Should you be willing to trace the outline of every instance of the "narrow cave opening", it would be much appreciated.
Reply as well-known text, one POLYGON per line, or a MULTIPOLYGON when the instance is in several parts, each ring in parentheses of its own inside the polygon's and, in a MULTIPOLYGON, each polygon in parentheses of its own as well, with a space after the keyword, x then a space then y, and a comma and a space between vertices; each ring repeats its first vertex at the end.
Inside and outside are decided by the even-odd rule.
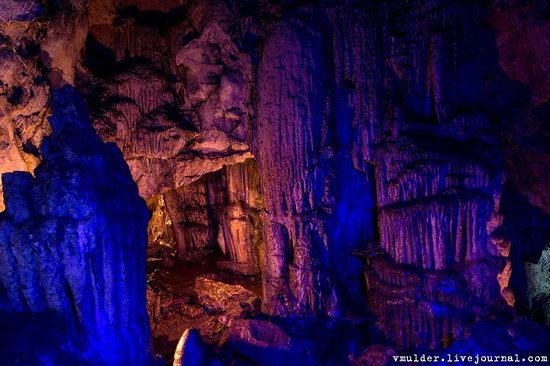
POLYGON ((261 270, 263 266, 264 248, 261 213, 263 206, 258 167, 255 159, 251 158, 241 163, 227 165, 216 171, 205 174, 190 184, 159 194, 146 200, 151 216, 148 227, 148 292, 147 301, 155 351, 170 358, 180 337, 182 329, 195 328, 213 342, 221 335, 215 328, 219 326, 217 309, 227 305, 224 298, 231 294, 242 297, 259 309, 262 292, 261 281, 261 270), (213 305, 204 307, 201 291, 206 293, 213 305))

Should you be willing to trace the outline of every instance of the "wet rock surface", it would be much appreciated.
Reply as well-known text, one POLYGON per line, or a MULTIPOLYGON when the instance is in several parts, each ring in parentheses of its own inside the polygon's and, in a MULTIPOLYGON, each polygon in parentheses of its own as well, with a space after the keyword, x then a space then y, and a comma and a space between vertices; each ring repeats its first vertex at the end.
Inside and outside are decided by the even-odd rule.
POLYGON ((366 318, 357 318, 353 320, 326 320, 319 322, 313 318, 271 318, 259 312, 261 288, 259 281, 231 275, 216 275, 211 272, 216 261, 212 261, 211 267, 197 266, 191 267, 187 264, 179 264, 168 270, 157 269, 148 275, 148 309, 155 353, 170 365, 174 359, 174 351, 182 335, 182 329, 195 328, 203 341, 207 362, 226 364, 238 363, 249 364, 267 364, 312 365, 330 361, 335 365, 347 362, 350 353, 359 353, 365 345, 369 326, 366 318))
POLYGON ((195 265, 176 262, 175 266, 167 270, 155 269, 148 276, 148 310, 154 345, 156 353, 163 356, 166 360, 170 361, 183 330, 187 328, 193 328, 199 331, 204 341, 209 344, 217 344, 227 332, 226 320, 232 317, 249 316, 255 315, 259 306, 259 296, 261 289, 258 279, 211 274, 215 267, 215 259, 208 265, 195 265), (209 286, 217 288, 220 292, 209 292, 209 286))

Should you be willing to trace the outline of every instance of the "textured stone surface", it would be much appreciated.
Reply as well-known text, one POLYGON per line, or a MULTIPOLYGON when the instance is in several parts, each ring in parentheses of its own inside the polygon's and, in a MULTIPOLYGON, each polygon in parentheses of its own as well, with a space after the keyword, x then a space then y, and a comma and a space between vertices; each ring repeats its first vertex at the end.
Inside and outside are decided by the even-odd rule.
POLYGON ((67 87, 54 92, 53 115, 49 119, 53 132, 42 145, 43 162, 35 169, 36 178, 27 173, 11 173, 3 176, 7 209, 0 219, 1 247, 1 283, 4 290, 1 300, 3 312, 23 312, 38 313, 50 311, 64 318, 69 327, 72 341, 78 344, 80 336, 91 356, 108 364, 118 364, 126 362, 142 363, 147 357, 149 332, 145 307, 145 256, 147 212, 121 156, 112 146, 103 144, 92 129, 84 103, 74 89, 67 87))
POLYGON ((142 66, 137 67, 102 82, 97 86, 98 92, 103 90, 100 100, 94 101, 96 111, 101 113, 93 117, 95 127, 104 140, 117 143, 123 152, 143 197, 148 198, 165 191, 187 185, 199 179, 202 175, 218 170, 227 164, 240 163, 251 157, 247 145, 215 128, 200 133, 192 119, 193 115, 180 108, 176 91, 164 75, 153 69, 142 66))
POLYGON ((185 261, 196 261, 205 259, 211 253, 222 253, 226 259, 218 262, 219 267, 226 271, 247 275, 258 275, 263 264, 263 245, 261 211, 263 203, 260 191, 259 177, 255 161, 250 159, 241 164, 230 165, 216 172, 207 174, 196 182, 158 195, 149 201, 149 206, 153 213, 153 217, 149 224, 150 240, 149 251, 153 256, 163 260, 167 254, 185 261))
POLYGON ((228 166, 222 170, 224 194, 217 196, 216 207, 218 228, 217 233, 217 241, 222 253, 229 257, 229 260, 217 262, 219 267, 234 273, 248 275, 255 275, 260 273, 264 263, 264 246, 261 211, 263 207, 258 169, 255 160, 248 160, 244 163, 228 166))
POLYGON ((173 224, 173 228, 176 244, 176 254, 178 258, 191 261, 196 260, 212 252, 216 246, 213 241, 214 235, 214 228, 211 224, 212 220, 210 212, 208 186, 205 178, 193 184, 168 192, 164 194, 167 211, 173 224))
POLYGON ((267 38, 259 69, 258 92, 258 127, 257 146, 255 154, 258 159, 264 194, 266 211, 265 236, 270 244, 266 249, 267 262, 264 273, 265 289, 264 300, 268 309, 276 314, 290 310, 306 311, 311 310, 337 312, 337 298, 332 280, 323 267, 323 251, 328 250, 323 245, 323 231, 317 232, 315 222, 315 209, 321 204, 322 192, 315 192, 316 184, 322 186, 324 178, 322 170, 313 161, 313 157, 322 143, 323 103, 326 97, 321 86, 323 78, 323 58, 320 53, 322 41, 315 23, 310 26, 300 24, 282 23, 274 28, 271 37, 267 38), (308 226, 299 216, 311 215, 308 226), (312 250, 320 250, 320 256, 311 255, 312 250))
POLYGON ((547 11, 543 2, 517 2, 517 4, 507 4, 503 2, 493 8, 489 19, 495 31, 497 48, 499 53, 499 62, 503 69, 511 78, 529 86, 532 93, 532 101, 536 106, 548 102, 550 97, 550 77, 547 72, 550 67, 548 54, 549 50, 547 46, 549 40, 550 24, 542 18, 547 11))
POLYGON ((542 253, 538 263, 534 264, 530 263, 525 264, 526 277, 528 280, 527 285, 526 296, 528 300, 529 308, 532 309, 532 314, 536 320, 550 326, 550 284, 548 281, 548 275, 550 272, 550 248, 546 248, 542 253))
POLYGON ((230 347, 234 348, 239 352, 249 357, 258 363, 269 365, 293 364, 291 350, 291 338, 279 327, 269 322, 260 320, 248 319, 233 319, 228 323, 229 331, 228 329, 227 341, 230 347))
POLYGON ((549 329, 527 320, 517 320, 512 322, 492 321, 483 321, 468 327, 467 332, 468 336, 461 340, 456 342, 449 348, 448 352, 452 353, 463 354, 465 353, 472 354, 483 351, 495 355, 499 354, 512 355, 518 354, 521 359, 534 354, 546 355, 549 346, 548 341, 549 329))
POLYGON ((369 305, 379 317, 379 327, 402 348, 448 346, 453 339, 460 338, 463 325, 485 317, 502 305, 515 303, 509 287, 510 275, 506 265, 511 248, 510 240, 504 236, 506 222, 501 209, 505 190, 506 168, 498 136, 499 126, 507 124, 524 102, 520 86, 512 82, 501 70, 492 30, 487 22, 476 22, 471 19, 487 19, 487 10, 479 4, 427 3, 410 4, 404 7, 387 6, 392 20, 382 32, 391 41, 382 46, 386 55, 386 97, 377 100, 375 107, 384 112, 378 121, 377 145, 374 149, 374 157, 380 245, 391 258, 390 262, 373 261, 367 273, 369 305), (410 284, 402 274, 412 272, 421 275, 410 278, 410 284), (416 16, 423 18, 421 22, 408 22, 416 16))
POLYGON ((266 263, 264 271, 264 301, 266 310, 275 314, 283 314, 287 312, 340 314, 346 303, 359 300, 359 264, 350 252, 372 237, 372 209, 374 205, 367 173, 355 170, 350 155, 353 116, 355 112, 348 98, 353 92, 332 95, 323 86, 329 82, 329 62, 322 53, 323 38, 317 23, 294 19, 276 24, 265 43, 259 67, 257 112, 258 124, 255 137, 254 154, 258 160, 266 210, 264 225, 264 237, 266 241, 266 263), (330 118, 330 112, 339 117, 330 118))
POLYGON ((42 62, 48 71, 46 74, 53 87, 60 87, 68 84, 75 85, 75 76, 81 62, 81 54, 84 47, 88 28, 86 13, 87 2, 82 0, 68 2, 60 7, 63 9, 57 13, 46 25, 46 36, 41 41, 41 51, 40 56, 42 62))
MULTIPOLYGON (((354 112, 353 93, 366 100, 364 89, 358 84, 347 91, 347 64, 353 62, 354 73, 363 81, 366 77, 361 64, 342 58, 346 48, 352 48, 360 59, 367 51, 356 43, 346 45, 334 60, 342 65, 345 75, 338 70, 338 90, 332 94, 323 92, 322 81, 330 63, 319 51, 323 41, 316 24, 281 23, 266 41, 258 75, 258 134, 250 122, 254 118, 252 93, 254 52, 243 53, 243 49, 255 44, 256 20, 237 5, 215 4, 205 1, 192 4, 186 16, 164 13, 166 27, 146 19, 142 8, 122 11, 120 22, 102 28, 113 37, 102 45, 111 48, 114 62, 128 62, 135 71, 118 72, 99 79, 84 74, 83 79, 90 91, 95 126, 104 139, 116 142, 125 155, 143 196, 147 198, 200 180, 203 175, 251 157, 248 146, 253 139, 260 162, 260 180, 268 182, 261 187, 269 201, 264 234, 259 235, 257 215, 229 201, 227 220, 222 217, 219 222, 217 241, 223 252, 229 254, 231 261, 220 263, 221 267, 234 272, 253 274, 262 263, 263 255, 258 244, 260 236, 268 238, 266 270, 266 308, 275 313, 290 311, 339 314, 339 301, 350 302, 360 300, 360 263, 349 254, 363 240, 373 237, 373 212, 372 185, 367 178, 372 172, 363 159, 371 156, 373 129, 362 121, 367 112, 360 107, 354 112), (304 48, 284 60, 276 54, 290 46, 285 43, 297 31, 296 46, 304 48), (344 127, 331 136, 325 134, 336 121, 329 120, 330 113, 338 114, 344 127), (313 84, 303 90, 302 78, 307 79, 311 73, 313 84), (317 256, 309 263, 308 252, 327 251, 317 256), (141 57, 145 62, 135 67, 131 62, 141 57), (348 181, 353 181, 353 194, 345 187, 348 181), (321 224, 330 210, 328 228, 321 224), (302 56, 312 67, 302 69, 302 56), (280 129, 277 124, 290 122, 287 130, 280 129), (239 23, 235 12, 241 12, 245 20, 239 23), (277 89, 287 84, 292 84, 288 92, 277 89), (346 167, 342 174, 334 174, 342 164, 346 167), (311 164, 318 166, 315 171, 305 172, 311 164), (361 130, 359 140, 352 133, 357 129, 361 130), (347 222, 348 228, 337 230, 343 222, 347 222), (326 101, 334 104, 334 108, 325 108, 326 101), (316 279, 311 276, 311 271, 320 273, 316 279), (342 273, 336 266, 348 269, 342 273)), ((183 259, 185 248, 200 248, 187 258, 195 258, 212 244, 211 229, 206 230, 204 213, 199 224, 173 230, 183 259)), ((343 33, 361 26, 360 19, 337 29, 343 33)), ((339 24, 344 12, 334 11, 334 24, 339 24)), ((278 7, 267 6, 266 11, 279 12, 278 7)), ((100 75, 99 71, 90 64, 91 74, 100 75)), ((187 215, 183 209, 180 218, 187 215)))
POLYGON ((198 296, 199 303, 205 307, 208 311, 216 313, 223 313, 231 317, 240 317, 256 315, 259 311, 261 299, 252 292, 239 285, 231 285, 220 282, 202 276, 195 279, 195 284, 194 289, 198 296))
POLYGON ((358 358, 354 360, 355 365, 360 366, 382 366, 391 365, 393 358, 397 353, 392 349, 379 344, 375 344, 367 348, 358 358))
MULTIPOLYGON (((226 342, 229 320, 241 315, 246 316, 258 313, 244 310, 235 298, 229 299, 218 298, 220 304, 227 307, 221 312, 208 310, 199 300, 199 296, 195 290, 195 278, 207 278, 221 287, 236 288, 243 294, 249 295, 249 290, 256 294, 249 299, 256 299, 255 307, 259 308, 258 294, 261 293, 259 280, 246 277, 239 280, 222 274, 216 275, 211 272, 214 268, 206 268, 196 264, 182 263, 167 270, 157 269, 148 275, 148 310, 153 338, 153 343, 156 354, 163 356, 166 362, 170 363, 173 361, 174 351, 181 337, 182 329, 193 328, 198 330, 206 344, 214 344, 218 347, 223 347, 226 342)), ((206 353, 211 357, 212 347, 206 347, 206 353)), ((208 288, 201 288, 201 293, 208 295, 208 288)))
MULTIPOLYGON (((220 342, 232 328, 194 303, 194 295, 170 292, 165 282, 174 275, 180 263, 217 261, 215 271, 263 278, 263 312, 290 318, 315 315, 353 318, 368 310, 376 314, 375 330, 400 349, 445 347, 458 339, 470 345, 468 326, 495 316, 529 315, 540 322, 548 321, 548 290, 544 279, 550 235, 548 121, 548 6, 542 1, 488 1, 410 0, 398 2, 322 1, 192 1, 93 0, 44 2, 43 7, 32 1, 4 1, 0 6, 0 150, 0 172, 33 171, 43 157, 43 136, 48 135, 49 89, 75 83, 89 104, 93 126, 103 140, 116 143, 153 215, 149 225, 149 263, 152 273, 167 275, 148 295, 152 324, 185 318, 186 326, 204 323, 199 329, 207 341, 220 342)), ((11 188, 4 191, 10 219, 17 226, 34 219, 41 207, 27 204, 35 181, 28 175, 4 176, 11 188)), ((272 352, 256 352, 254 329, 263 337, 264 325, 256 318, 234 327, 242 330, 249 353, 259 360, 272 352)), ((67 179, 57 191, 56 180, 43 189, 56 194, 56 204, 45 205, 63 211, 63 194, 77 183, 67 179)), ((324 351, 306 342, 290 352, 313 349, 310 360, 317 360, 324 351)), ((88 202, 86 188, 65 201, 88 202)), ((15 267, 1 266, 4 278, 19 274, 15 267)), ((523 328, 513 331, 512 342, 521 343, 523 328)), ((179 339, 182 327, 177 327, 166 344, 179 339)), ((86 206, 90 214, 97 209, 80 202, 67 212, 86 206)), ((344 351, 360 361, 358 349, 344 351)), ((24 230, 41 233, 39 224, 24 230)), ((115 313, 125 319, 125 305, 115 313)), ((106 279, 118 276, 117 271, 104 274, 106 279)), ((385 351, 373 350, 373 361, 385 351)), ((21 243, 20 236, 5 242, 21 243)), ((115 222, 123 226, 125 214, 115 222)))
MULTIPOLYGON (((166 18, 168 30, 164 30, 153 21, 148 22, 143 18, 147 16, 138 10, 128 10, 117 25, 107 24, 109 19, 97 20, 109 33, 102 38, 113 38, 112 42, 106 41, 98 47, 113 53, 114 61, 133 63, 133 59, 143 59, 148 61, 134 64, 122 71, 115 65, 109 65, 110 72, 107 77, 98 79, 86 73, 81 76, 87 88, 91 88, 90 100, 94 105, 94 125, 104 140, 116 142, 123 152, 143 197, 149 198, 159 193, 191 183, 203 175, 220 169, 225 165, 240 163, 251 157, 246 140, 249 129, 250 113, 251 66, 248 56, 240 52, 231 39, 218 24, 210 23, 201 28, 200 38, 188 20, 166 18)), ((97 73, 97 69, 90 63, 90 70, 97 73)), ((90 54, 90 59, 98 55, 90 54)))
MULTIPOLYGON (((31 51, 37 46, 29 42, 27 46, 28 53, 17 52, 16 45, 7 40, 3 40, 0 44, 0 104, 2 112, 0 116, 0 173, 16 171, 25 171, 32 172, 40 161, 39 148, 45 135, 49 134, 50 128, 46 119, 49 111, 48 99, 50 92, 48 87, 36 66, 36 52, 31 51)), ((3 196, 0 197, 0 210, 4 209, 3 196)), ((0 183, 0 196, 3 191, 0 183)))
MULTIPOLYGON (((472 289, 461 291, 449 303, 475 300, 494 306, 502 299, 511 306, 516 301, 510 284, 513 268, 520 268, 529 250, 514 252, 507 219, 507 188, 512 180, 536 207, 546 207, 546 158, 541 144, 531 148, 532 134, 544 132, 539 116, 544 110, 545 79, 544 48, 544 22, 536 16, 539 5, 434 1, 405 3, 300 5, 264 4, 245 13, 240 6, 204 1, 183 5, 187 13, 161 11, 157 16, 165 25, 144 17, 153 5, 120 11, 120 22, 106 25, 114 41, 105 43, 118 65, 106 78, 93 69, 83 80, 107 93, 93 108, 96 128, 105 139, 116 142, 123 151, 143 196, 157 201, 157 242, 164 242, 163 255, 195 260, 219 248, 231 259, 218 265, 233 272, 254 273, 261 267, 264 281, 264 310, 273 314, 301 313, 339 315, 362 303, 360 262, 351 253, 379 237, 380 245, 398 270, 409 265, 428 277, 442 276, 449 281, 465 281, 472 289), (230 198, 237 192, 251 190, 240 183, 232 187, 231 179, 251 152, 258 162, 258 178, 264 206, 230 198), (523 131, 508 151, 501 144, 517 131, 523 131), (535 60, 524 70, 522 59, 513 59, 515 53, 535 60), (264 263, 258 231, 262 224, 266 259, 264 263), (220 180, 229 194, 220 203, 220 180), (520 81, 535 93, 530 100, 520 81), (490 278, 480 278, 483 269, 491 273, 490 278), (261 206, 264 210, 261 221, 257 215, 261 206)), ((381 291, 379 300, 369 298, 369 304, 383 309, 391 294, 381 291)), ((451 328, 431 334, 437 343, 449 337, 451 328)), ((373 271, 386 281, 385 265, 373 271)), ((545 217, 534 223, 544 228, 545 217)), ((425 306, 426 317, 434 312, 425 306)))
POLYGON ((80 83, 86 86, 88 99, 92 105, 94 126, 105 141, 115 142, 122 151, 143 197, 149 200, 156 215, 149 229, 159 234, 151 242, 162 246, 149 250, 160 253, 159 263, 170 265, 169 253, 182 260, 198 260, 215 251, 221 251, 230 259, 219 264, 226 270, 251 275, 259 274, 263 247, 259 213, 261 201, 258 197, 249 202, 238 195, 253 196, 259 194, 258 173, 249 161, 252 157, 247 142, 251 109, 251 67, 249 56, 241 52, 221 27, 214 23, 204 24, 199 34, 189 23, 190 19, 171 18, 167 13, 167 33, 155 22, 145 20, 143 11, 129 8, 121 12, 121 19, 114 24, 109 16, 99 17, 115 10, 107 3, 94 1, 91 34, 95 42, 103 40, 102 47, 88 42, 90 47, 88 63, 90 73, 82 73, 80 83), (99 56, 90 53, 98 47, 111 48, 114 62, 127 62, 131 65, 124 69, 111 65, 115 72, 99 69, 92 61, 99 56), (150 62, 132 62, 136 59, 145 59, 150 62), (239 189, 250 191, 241 193, 239 189))
POLYGON ((2 15, 1 22, 10 22, 14 21, 18 22, 25 21, 31 21, 39 17, 42 13, 43 9, 39 1, 19 0, 9 0, 3 1, 0 5, 0 12, 2 15))
POLYGON ((496 278, 504 265, 504 261, 482 260, 465 265, 454 266, 452 271, 424 271, 396 263, 385 255, 376 254, 369 258, 365 275, 367 283, 369 308, 379 316, 378 327, 389 337, 395 340, 397 347, 401 349, 427 346, 431 348, 448 347, 453 340, 463 337, 463 325, 486 317, 499 304, 500 290, 496 278))

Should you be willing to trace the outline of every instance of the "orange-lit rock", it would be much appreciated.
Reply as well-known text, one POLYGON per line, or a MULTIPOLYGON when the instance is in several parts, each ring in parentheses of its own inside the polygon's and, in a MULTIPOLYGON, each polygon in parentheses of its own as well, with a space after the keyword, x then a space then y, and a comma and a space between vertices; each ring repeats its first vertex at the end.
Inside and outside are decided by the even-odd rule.
POLYGON ((229 317, 235 317, 252 316, 258 314, 260 309, 261 300, 252 292, 239 285, 231 285, 209 279, 209 278, 202 276, 195 279, 194 289, 197 293, 200 304, 204 306, 209 311, 215 313, 222 313, 229 317))
MULTIPOLYGON (((0 45, 0 166, 0 174, 16 171, 24 171, 33 172, 40 161, 39 148, 44 136, 50 133, 50 128, 46 119, 49 112, 48 100, 49 96, 49 89, 36 66, 36 54, 32 54, 32 41, 27 45, 29 53, 21 55, 16 52, 14 44, 7 42, 0 45)), ((0 182, 0 211, 4 209, 2 189, 0 182)))
POLYGON ((260 189, 259 176, 256 164, 252 158, 242 163, 227 166, 213 173, 207 174, 195 182, 161 194, 149 200, 153 215, 149 225, 150 241, 150 253, 158 253, 159 263, 167 260, 161 253, 170 253, 181 260, 194 261, 205 259, 211 253, 221 253, 227 258, 216 263, 220 269, 229 272, 247 275, 259 275, 264 262, 264 247, 261 212, 263 205, 260 189))

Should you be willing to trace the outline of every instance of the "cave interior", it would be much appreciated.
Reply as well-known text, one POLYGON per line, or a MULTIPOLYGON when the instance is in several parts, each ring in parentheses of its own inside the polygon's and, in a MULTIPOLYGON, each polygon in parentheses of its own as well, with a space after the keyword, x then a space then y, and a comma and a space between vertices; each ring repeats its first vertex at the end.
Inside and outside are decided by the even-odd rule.
POLYGON ((0 365, 132 365, 155 366, 275 365, 380 366, 398 364, 471 365, 476 356, 492 364, 548 362, 550 339, 550 3, 543 0, 341 0, 0 0, 0 365))

